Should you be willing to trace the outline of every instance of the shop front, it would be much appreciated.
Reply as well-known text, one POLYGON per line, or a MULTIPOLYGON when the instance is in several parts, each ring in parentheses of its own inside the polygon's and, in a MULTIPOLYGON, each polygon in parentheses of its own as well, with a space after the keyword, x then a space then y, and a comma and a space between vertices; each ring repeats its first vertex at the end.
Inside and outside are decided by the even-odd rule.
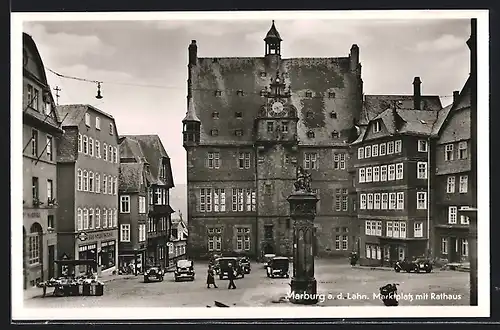
POLYGON ((141 273, 144 269, 146 264, 146 267, 150 266, 147 261, 146 254, 146 248, 139 248, 141 249, 125 250, 119 250, 119 274, 137 274, 141 273))
MULTIPOLYGON (((92 271, 99 273, 103 271, 108 272, 116 269, 117 253, 117 236, 118 238, 117 230, 110 230, 106 231, 103 231, 80 234, 77 240, 78 260, 92 260, 96 262, 96 265, 92 271)), ((83 272, 85 267, 80 267, 79 272, 83 272)))

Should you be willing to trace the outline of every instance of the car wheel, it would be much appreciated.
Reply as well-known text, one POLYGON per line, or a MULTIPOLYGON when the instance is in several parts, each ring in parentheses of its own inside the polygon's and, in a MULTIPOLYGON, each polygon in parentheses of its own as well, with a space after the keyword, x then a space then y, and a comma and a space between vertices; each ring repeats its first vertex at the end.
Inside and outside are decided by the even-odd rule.
POLYGON ((149 283, 149 279, 145 278, 144 281, 144 283, 149 283))
POLYGON ((419 267, 417 265, 414 269, 415 273, 419 273, 420 271, 419 267))
POLYGON ((399 273, 401 270, 398 268, 396 267, 394 268, 395 272, 399 273))
POLYGON ((429 269, 426 269, 426 273, 430 273, 432 269, 431 268, 427 268, 429 269))

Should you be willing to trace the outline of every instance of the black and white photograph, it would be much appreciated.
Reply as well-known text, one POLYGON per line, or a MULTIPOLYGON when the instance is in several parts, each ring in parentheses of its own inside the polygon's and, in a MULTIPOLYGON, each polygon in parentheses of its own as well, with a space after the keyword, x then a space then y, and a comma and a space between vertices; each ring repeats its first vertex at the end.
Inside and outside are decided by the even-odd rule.
POLYGON ((412 11, 220 12, 12 13, 12 47, 11 165, 12 191, 12 317, 25 320, 120 319, 182 319, 446 317, 489 316, 489 104, 488 11, 412 11))

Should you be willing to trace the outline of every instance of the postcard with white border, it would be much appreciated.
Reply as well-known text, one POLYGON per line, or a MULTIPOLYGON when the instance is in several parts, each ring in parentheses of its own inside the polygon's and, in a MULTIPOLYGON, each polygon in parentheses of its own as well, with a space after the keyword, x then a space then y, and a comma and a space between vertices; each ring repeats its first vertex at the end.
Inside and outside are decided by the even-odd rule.
POLYGON ((434 11, 201 12, 12 13, 12 54, 11 153, 12 182, 23 182, 12 186, 12 315, 14 320, 183 319, 313 318, 486 317, 490 315, 489 260, 489 104, 488 11, 434 11))

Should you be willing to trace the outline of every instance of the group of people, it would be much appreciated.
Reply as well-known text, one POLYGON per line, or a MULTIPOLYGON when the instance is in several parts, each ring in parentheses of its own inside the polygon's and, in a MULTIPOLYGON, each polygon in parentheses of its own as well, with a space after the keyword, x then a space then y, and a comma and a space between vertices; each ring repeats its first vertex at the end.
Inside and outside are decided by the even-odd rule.
MULTIPOLYGON (((218 287, 215 282, 215 270, 212 264, 209 264, 208 270, 207 273, 207 288, 210 288, 213 284, 214 288, 218 288, 218 287)), ((236 289, 235 283, 234 280, 236 277, 235 270, 234 268, 230 263, 229 268, 228 276, 229 282, 228 289, 236 289)))

